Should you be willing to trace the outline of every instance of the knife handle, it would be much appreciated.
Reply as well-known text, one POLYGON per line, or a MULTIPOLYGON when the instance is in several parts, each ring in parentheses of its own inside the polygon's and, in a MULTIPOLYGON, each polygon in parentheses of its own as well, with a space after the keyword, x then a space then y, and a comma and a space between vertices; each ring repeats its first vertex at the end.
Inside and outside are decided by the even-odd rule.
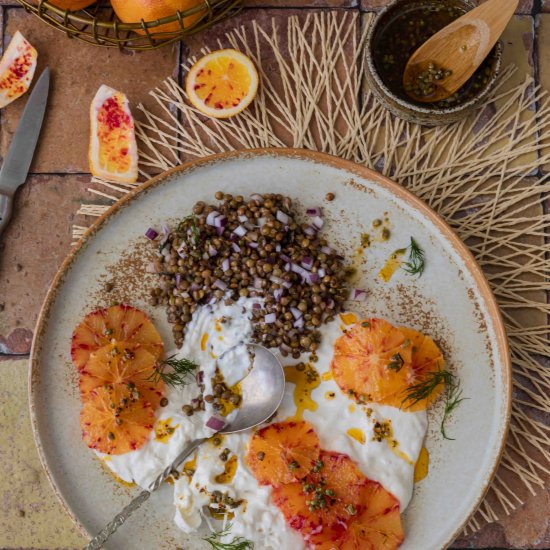
POLYGON ((12 197, 7 195, 1 194, 0 192, 0 236, 3 231, 7 226, 11 217, 12 211, 12 197))

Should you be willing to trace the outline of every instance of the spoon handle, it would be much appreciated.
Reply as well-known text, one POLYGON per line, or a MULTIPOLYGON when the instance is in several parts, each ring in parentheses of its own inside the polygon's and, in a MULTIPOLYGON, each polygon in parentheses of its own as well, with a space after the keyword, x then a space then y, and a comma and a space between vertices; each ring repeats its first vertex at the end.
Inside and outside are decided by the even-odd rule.
POLYGON ((174 470, 178 468, 182 462, 204 442, 207 438, 200 438, 189 443, 169 466, 149 485, 148 489, 141 492, 96 535, 83 550, 99 550, 104 542, 106 542, 129 517, 149 498, 152 492, 156 491, 170 474, 174 470))

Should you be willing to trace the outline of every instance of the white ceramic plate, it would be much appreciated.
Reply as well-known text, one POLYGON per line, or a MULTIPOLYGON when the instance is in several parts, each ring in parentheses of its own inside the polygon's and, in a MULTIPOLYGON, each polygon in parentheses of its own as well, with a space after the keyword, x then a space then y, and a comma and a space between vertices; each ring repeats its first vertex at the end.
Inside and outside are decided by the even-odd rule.
MULTIPOLYGON (((440 410, 432 411, 427 443, 431 458, 430 476, 416 486, 413 501, 404 514, 406 538, 401 550, 428 550, 444 548, 452 542, 482 499, 496 468, 506 435, 510 410, 510 362, 506 337, 495 300, 482 273, 467 249, 437 215, 403 188, 376 173, 346 161, 318 153, 290 150, 263 150, 219 155, 186 165, 159 176, 120 202, 98 221, 64 263, 52 285, 41 312, 32 349, 30 397, 33 426, 38 449, 55 490, 82 531, 94 534, 127 503, 136 490, 119 485, 81 441, 79 423, 80 402, 77 390, 77 376, 70 359, 70 340, 73 328, 87 312, 114 299, 127 301, 150 313, 169 348, 172 336, 163 309, 147 306, 148 276, 145 272, 147 250, 152 250, 142 235, 146 229, 189 215, 191 206, 198 200, 211 201, 216 190, 247 196, 254 192, 276 192, 291 196, 304 206, 322 205, 327 219, 325 234, 352 258, 361 232, 387 211, 393 228, 390 242, 374 244, 366 253, 359 287, 371 290, 370 298, 361 308, 366 313, 420 329, 436 338, 442 345, 449 365, 459 375, 467 401, 460 406, 447 427, 455 441, 443 441, 439 432, 440 410), (411 235, 424 247, 428 266, 420 279, 400 272, 386 285, 375 275, 392 250, 407 245, 411 235), (106 279, 114 281, 116 289, 109 294, 103 291, 106 279), (332 203, 323 200, 328 191, 337 197, 332 203)), ((105 546, 110 549, 204 548, 200 539, 187 537, 173 525, 172 487, 165 485, 105 546)))

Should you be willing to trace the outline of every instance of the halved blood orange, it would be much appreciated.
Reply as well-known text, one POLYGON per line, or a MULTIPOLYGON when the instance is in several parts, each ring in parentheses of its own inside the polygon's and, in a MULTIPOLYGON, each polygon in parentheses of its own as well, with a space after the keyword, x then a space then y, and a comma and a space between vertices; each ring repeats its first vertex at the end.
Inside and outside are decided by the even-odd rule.
POLYGON ((340 453, 321 451, 319 457, 319 466, 299 482, 276 486, 273 490, 273 500, 283 514, 289 526, 300 532, 304 539, 315 543, 315 549, 318 545, 332 543, 340 539, 345 534, 347 522, 359 512, 362 501, 362 488, 367 479, 352 460, 346 455, 340 453))
POLYGON ((127 183, 133 183, 137 181, 138 173, 138 157, 135 133, 134 122, 127 97, 122 93, 102 84, 91 104, 90 113, 91 127, 89 153, 90 170, 93 175, 108 181, 127 183))
POLYGON ((331 367, 334 379, 342 390, 359 401, 372 402, 396 406, 401 406, 403 392, 407 387, 408 366, 411 360, 412 347, 401 331, 383 319, 372 318, 357 322, 336 340, 331 367))
MULTIPOLYGON (((412 356, 409 371, 408 383, 409 387, 413 386, 429 378, 436 372, 444 370, 445 366, 445 361, 442 352, 432 338, 421 333, 413 329, 401 327, 400 329, 406 339, 410 341, 412 346, 412 356)), ((403 402, 403 407, 409 411, 413 411, 424 410, 434 402, 444 389, 444 384, 442 381, 429 395, 426 399, 421 400, 413 404, 411 403, 403 402)))
POLYGON ((125 341, 131 344, 139 344, 152 354, 157 360, 163 352, 163 341, 148 316, 143 312, 133 307, 126 305, 117 305, 97 310, 87 315, 74 331, 72 339, 71 354, 74 364, 79 370, 83 369, 92 353, 114 341, 119 342, 125 341))
POLYGON ((145 443, 153 429, 155 418, 155 410, 149 402, 141 398, 139 391, 126 385, 110 385, 106 384, 92 390, 82 408, 80 418, 83 439, 88 447, 103 453, 118 455, 138 449, 145 443))
POLYGON ((23 36, 18 30, 14 35, 0 62, 0 108, 4 107, 25 93, 30 86, 34 75, 37 63, 37 51, 23 36))
POLYGON ((258 75, 255 67, 251 60, 244 54, 234 49, 225 49, 212 52, 198 60, 190 69, 186 81, 186 92, 191 103, 202 113, 215 118, 227 118, 238 114, 250 104, 256 95, 258 84, 258 75))
POLYGON ((144 348, 137 344, 132 344, 124 341, 120 342, 113 342, 92 353, 84 368, 80 372, 80 388, 82 399, 86 400, 89 396, 90 392, 99 386, 123 384, 133 388, 137 388, 141 398, 152 405, 155 410, 163 396, 164 384, 161 380, 154 382, 151 379, 155 372, 157 363, 156 358, 144 348))
POLYGON ((289 421, 271 424, 257 431, 251 439, 246 457, 247 464, 258 481, 262 485, 275 485, 298 481, 308 474, 318 460, 320 449, 319 439, 312 425, 305 421, 289 421))
MULTIPOLYGON (((404 539, 404 534, 400 516, 400 505, 398 500, 378 483, 369 479, 361 490, 361 496, 362 504, 357 515, 348 523, 348 528, 340 543, 335 547, 341 550, 395 550, 401 545, 404 539)), ((328 550, 329 547, 316 546, 316 550, 328 550)))

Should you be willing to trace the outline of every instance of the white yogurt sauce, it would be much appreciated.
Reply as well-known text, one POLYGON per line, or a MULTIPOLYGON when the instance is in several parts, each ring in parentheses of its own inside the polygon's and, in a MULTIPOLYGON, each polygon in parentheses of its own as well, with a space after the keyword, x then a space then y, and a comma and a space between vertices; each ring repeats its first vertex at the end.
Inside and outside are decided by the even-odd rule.
MULTIPOLYGON (((345 327, 339 318, 321 328, 322 338, 315 367, 321 378, 321 384, 310 394, 318 408, 313 412, 305 409, 303 417, 315 427, 323 449, 347 454, 356 462, 366 476, 380 483, 399 500, 403 512, 412 497, 414 466, 421 450, 427 427, 427 412, 407 413, 395 407, 375 405, 361 406, 350 400, 329 376, 334 343, 345 327), (379 441, 373 439, 375 421, 384 422, 391 421, 392 438, 379 441), (351 429, 364 435, 364 443, 346 433, 351 429), (333 398, 327 398, 327 392, 335 393, 333 398)), ((305 545, 300 535, 287 527, 283 515, 271 501, 271 488, 259 484, 244 463, 251 432, 224 436, 220 448, 208 442, 197 450, 195 472, 192 478, 183 474, 174 484, 175 523, 185 532, 197 531, 202 523, 203 508, 210 503, 210 493, 218 490, 236 500, 244 499, 246 504, 234 509, 230 537, 241 536, 256 543, 256 547, 271 550, 283 548, 304 549, 305 545), (225 464, 218 455, 226 447, 239 459, 236 473, 229 483, 217 483, 215 477, 224 471, 225 464)), ((251 310, 257 299, 243 298, 229 307, 222 302, 198 308, 188 326, 183 347, 177 353, 177 357, 193 359, 202 366, 207 393, 211 393, 210 381, 217 364, 229 386, 241 380, 248 371, 249 363, 245 344, 252 336, 251 310)), ((206 427, 206 421, 212 414, 212 410, 197 412, 189 418, 180 409, 199 393, 197 385, 193 383, 185 387, 167 388, 168 406, 157 410, 157 422, 170 419, 170 425, 176 429, 167 442, 157 441, 154 429, 148 441, 141 449, 123 455, 103 456, 108 466, 122 479, 146 487, 171 463, 186 443, 196 438, 212 436, 213 430, 206 427)), ((285 395, 275 421, 295 416, 294 384, 287 381, 285 395)), ((282 358, 283 366, 300 362, 282 358)))

